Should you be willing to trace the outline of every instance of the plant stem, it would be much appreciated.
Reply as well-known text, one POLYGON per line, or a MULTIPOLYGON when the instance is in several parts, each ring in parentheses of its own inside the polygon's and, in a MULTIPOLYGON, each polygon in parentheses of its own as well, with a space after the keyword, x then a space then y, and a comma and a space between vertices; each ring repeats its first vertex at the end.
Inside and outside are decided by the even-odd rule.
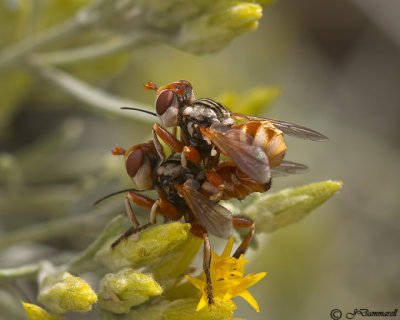
POLYGON ((5 280, 12 280, 18 278, 26 277, 30 277, 35 276, 38 271, 40 267, 40 263, 36 263, 34 264, 30 264, 23 266, 15 268, 0 269, 0 282, 4 281, 5 280))
POLYGON ((141 33, 142 34, 135 33, 133 36, 115 37, 107 41, 96 43, 81 47, 53 52, 36 54, 31 57, 32 60, 38 61, 42 64, 55 65, 67 64, 85 60, 97 58, 109 55, 137 45, 151 41, 148 35, 141 33))
POLYGON ((151 122, 155 121, 153 117, 141 112, 131 113, 127 113, 120 109, 121 107, 126 106, 137 108, 149 111, 153 111, 151 107, 129 99, 119 97, 108 93, 100 89, 94 87, 60 70, 31 61, 30 64, 37 72, 41 77, 56 85, 76 98, 95 108, 123 116, 124 118, 129 117, 139 120, 151 122))
POLYGON ((36 241, 40 241, 75 233, 84 226, 89 226, 96 225, 96 222, 103 221, 102 218, 115 215, 115 212, 120 204, 120 200, 116 201, 111 201, 107 204, 88 213, 83 213, 79 215, 37 224, 20 229, 10 234, 5 236, 0 239, 0 250, 19 243, 29 241, 33 242, 36 241))
POLYGON ((79 272, 83 272, 80 267, 86 262, 92 259, 100 248, 104 245, 104 243, 112 237, 114 237, 122 232, 124 215, 118 215, 107 224, 102 233, 98 236, 96 240, 82 252, 74 258, 68 263, 67 268, 73 274, 79 267, 79 272))
MULTIPOLYGON (((124 215, 121 214, 117 216, 109 222, 100 235, 97 239, 82 252, 73 258, 68 264, 63 267, 72 273, 78 272, 82 272, 82 266, 88 261, 92 259, 100 248, 109 239, 116 236, 121 232, 123 225, 123 221, 124 215)), ((42 262, 35 263, 26 265, 20 267, 12 268, 0 269, 0 282, 8 280, 12 280, 24 277, 30 277, 35 276, 41 267, 42 262)))
POLYGON ((58 40, 65 37, 77 32, 90 23, 90 19, 77 19, 77 15, 66 21, 51 28, 47 29, 40 33, 32 36, 23 40, 12 46, 7 48, 0 53, 0 69, 11 66, 12 64, 16 62, 27 54, 55 40, 58 40))

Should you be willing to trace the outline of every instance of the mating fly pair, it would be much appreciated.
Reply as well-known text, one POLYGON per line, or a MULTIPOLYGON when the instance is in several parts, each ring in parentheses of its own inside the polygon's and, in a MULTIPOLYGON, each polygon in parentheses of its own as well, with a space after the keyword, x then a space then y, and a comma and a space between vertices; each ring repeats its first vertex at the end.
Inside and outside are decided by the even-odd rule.
MULTIPOLYGON (((213 303, 212 287, 210 273, 211 249, 208 234, 211 233, 219 237, 228 238, 232 233, 232 228, 250 228, 249 232, 233 255, 236 259, 245 252, 254 234, 254 224, 252 220, 244 217, 234 216, 224 207, 217 203, 204 186, 215 183, 207 177, 205 168, 201 161, 188 161, 182 166, 182 157, 176 153, 166 158, 158 152, 162 147, 157 140, 137 145, 125 150, 119 147, 112 151, 114 155, 124 155, 126 170, 132 181, 134 188, 127 192, 125 200, 127 213, 132 223, 132 227, 113 243, 112 247, 131 234, 139 231, 156 222, 156 215, 161 214, 168 220, 179 220, 183 217, 186 222, 191 224, 191 232, 204 240, 203 268, 205 272, 207 281, 207 291, 209 304, 213 303), (150 211, 150 222, 140 228, 131 206, 130 201, 149 211, 150 211), (157 201, 142 195, 137 191, 156 189, 158 196, 157 201)), ((260 185, 245 178, 243 182, 244 187, 238 186, 247 193, 265 190, 260 185)), ((233 198, 223 189, 217 193, 222 193, 224 198, 233 198)), ((215 173, 219 175, 219 170, 215 173)), ((237 179, 241 179, 240 174, 237 179)))
POLYGON ((159 88, 153 83, 149 82, 144 88, 156 91, 156 114, 165 127, 172 127, 172 133, 158 124, 153 124, 153 141, 134 146, 127 150, 118 147, 112 152, 117 155, 124 155, 127 173, 131 178, 135 188, 127 193, 125 201, 128 215, 133 225, 116 243, 128 235, 141 229, 131 208, 130 201, 150 211, 150 223, 141 228, 155 223, 157 213, 163 214, 168 220, 177 220, 183 218, 192 225, 191 229, 193 234, 204 239, 204 252, 203 265, 206 276, 209 304, 213 303, 212 287, 209 269, 211 256, 208 232, 223 238, 229 237, 233 228, 250 228, 249 232, 233 256, 237 258, 245 252, 254 234, 254 224, 250 219, 234 216, 225 208, 218 204, 218 200, 235 198, 242 199, 252 192, 266 192, 270 187, 272 175, 304 172, 306 166, 293 162, 283 160, 286 150, 283 133, 315 141, 324 141, 328 139, 323 135, 307 128, 286 122, 229 112, 224 106, 210 99, 196 99, 191 84, 186 81, 179 81, 159 88), (153 200, 135 191, 155 189, 158 194, 158 200, 153 200), (166 157, 159 139, 163 140, 172 149, 172 156, 166 157), (220 161, 221 152, 228 160, 220 161), (177 137, 177 127, 180 127, 180 138, 177 137))

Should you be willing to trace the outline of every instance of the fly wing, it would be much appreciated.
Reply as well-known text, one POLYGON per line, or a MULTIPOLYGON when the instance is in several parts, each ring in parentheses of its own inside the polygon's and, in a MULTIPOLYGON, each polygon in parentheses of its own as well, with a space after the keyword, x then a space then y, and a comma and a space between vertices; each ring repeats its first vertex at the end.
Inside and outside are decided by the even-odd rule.
POLYGON ((302 126, 288 122, 266 118, 253 116, 245 115, 238 113, 232 113, 231 116, 237 120, 260 121, 264 121, 266 120, 270 122, 277 128, 281 130, 285 133, 289 135, 308 140, 317 141, 319 142, 328 141, 328 138, 324 135, 318 132, 303 126, 302 126))
POLYGON ((199 192, 187 186, 183 185, 179 190, 185 201, 200 223, 206 230, 212 234, 222 238, 228 238, 231 236, 233 227, 232 220, 232 213, 224 207, 212 201, 199 192))
POLYGON ((231 159, 240 170, 258 183, 266 183, 270 181, 271 175, 268 159, 263 150, 259 147, 253 144, 254 140, 253 137, 240 130, 227 128, 225 131, 220 128, 212 125, 211 128, 202 128, 202 133, 206 136, 217 146, 220 151, 231 159))
POLYGON ((277 177, 286 176, 292 174, 300 174, 304 173, 308 171, 308 167, 305 165, 298 163, 290 161, 282 161, 282 163, 277 167, 271 168, 271 173, 273 177, 277 177))

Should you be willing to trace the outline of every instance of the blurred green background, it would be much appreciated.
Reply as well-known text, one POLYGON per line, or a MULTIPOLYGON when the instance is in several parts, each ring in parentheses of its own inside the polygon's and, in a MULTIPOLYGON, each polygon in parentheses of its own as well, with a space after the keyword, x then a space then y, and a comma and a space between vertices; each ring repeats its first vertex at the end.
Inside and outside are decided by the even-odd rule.
MULTIPOLYGON (((270 234, 259 236, 259 249, 249 251, 247 272, 268 271, 267 277, 250 290, 260 304, 261 312, 257 313, 238 297, 236 316, 251 319, 330 319, 330 310, 337 308, 345 313, 361 307, 383 312, 399 308, 400 284, 398 277, 400 268, 399 180, 400 50, 399 3, 368 0, 338 1, 305 0, 300 2, 281 0, 265 8, 258 30, 238 38, 217 52, 195 55, 182 45, 183 34, 176 40, 176 27, 154 15, 140 25, 138 21, 143 18, 132 10, 133 19, 126 22, 114 17, 105 24, 88 30, 84 27, 67 38, 54 39, 21 58, 13 54, 10 62, 0 59, 0 268, 9 268, 43 259, 63 262, 90 243, 110 218, 123 211, 122 196, 99 208, 93 208, 92 203, 104 194, 129 186, 121 158, 110 156, 110 150, 117 146, 128 147, 150 138, 151 116, 138 120, 128 111, 118 112, 119 101, 112 100, 107 106, 115 106, 115 111, 107 111, 98 101, 99 96, 78 90, 64 76, 69 75, 108 93, 150 108, 154 99, 154 93, 143 90, 142 85, 150 80, 160 85, 183 79, 191 81, 197 97, 217 98, 227 90, 244 95, 254 88, 278 86, 282 92, 279 98, 259 114, 304 125, 323 133, 331 139, 328 143, 313 143, 288 137, 287 159, 307 164, 311 169, 307 174, 276 179, 271 191, 328 179, 343 180, 343 190, 303 221, 270 234), (47 53, 64 51, 91 43, 112 43, 109 38, 116 35, 124 41, 127 48, 108 55, 71 62, 53 63, 53 68, 42 65, 47 53), (159 22, 142 32, 143 25, 150 26, 150 20, 159 22), (147 41, 153 37, 163 43, 147 41)), ((59 1, 27 1, 3 0, 0 4, 0 43, 3 50, 23 38, 28 38, 70 16, 87 1, 75 0, 66 5, 59 1)), ((23 319, 23 310, 15 301, 22 298, 34 300, 32 283, 21 281, 16 284, 0 284, 0 319, 23 319)), ((162 16, 171 15, 182 6, 176 5, 162 16)), ((214 249, 224 243, 213 237, 214 249)), ((53 54, 48 60, 59 58, 53 54)), ((138 213, 145 219, 146 213, 138 213)))

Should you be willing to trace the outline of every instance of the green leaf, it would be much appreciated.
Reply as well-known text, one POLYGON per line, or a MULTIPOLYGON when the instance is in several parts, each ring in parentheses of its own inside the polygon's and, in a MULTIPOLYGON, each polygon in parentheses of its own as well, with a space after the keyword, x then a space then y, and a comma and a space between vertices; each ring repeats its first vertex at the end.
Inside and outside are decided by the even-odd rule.
POLYGON ((293 189, 286 189, 274 194, 263 193, 254 194, 248 197, 239 205, 235 206, 231 203, 227 204, 228 208, 232 209, 235 213, 239 213, 249 217, 255 221, 257 231, 271 232, 296 222, 302 219, 312 211, 326 201, 342 188, 342 182, 329 180, 310 184, 293 189))

